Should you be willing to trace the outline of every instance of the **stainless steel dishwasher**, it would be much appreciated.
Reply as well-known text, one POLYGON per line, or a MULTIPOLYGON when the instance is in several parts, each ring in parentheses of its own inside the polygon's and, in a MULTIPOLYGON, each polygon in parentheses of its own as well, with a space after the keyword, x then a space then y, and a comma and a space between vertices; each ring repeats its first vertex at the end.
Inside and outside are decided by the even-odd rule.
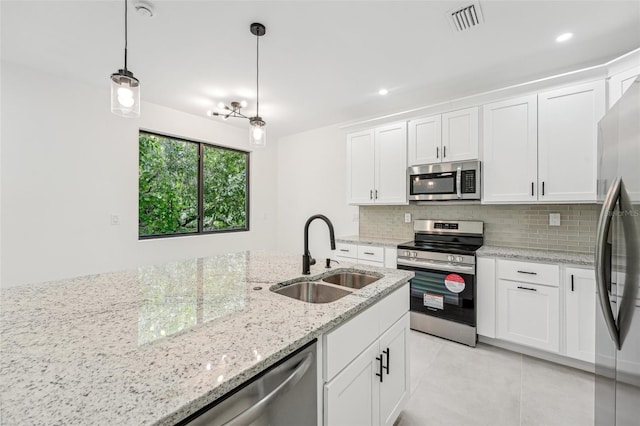
POLYGON ((220 425, 231 426, 296 426, 317 425, 317 380, 316 339, 250 380, 179 423, 177 425, 202 426, 216 426, 220 425))

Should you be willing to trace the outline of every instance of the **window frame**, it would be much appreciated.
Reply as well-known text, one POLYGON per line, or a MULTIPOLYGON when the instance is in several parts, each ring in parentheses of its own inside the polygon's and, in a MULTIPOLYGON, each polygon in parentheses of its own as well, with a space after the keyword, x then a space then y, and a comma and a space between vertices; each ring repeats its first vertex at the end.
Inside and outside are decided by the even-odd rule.
MULTIPOLYGON (((222 234, 226 233, 245 232, 250 231, 250 163, 251 151, 246 151, 241 149, 233 148, 195 139, 189 139, 182 137, 150 130, 139 128, 138 133, 138 177, 140 170, 140 136, 142 132, 150 135, 188 143, 192 143, 197 145, 198 158, 197 171, 197 206, 198 216, 197 231, 193 232, 187 232, 166 234, 140 235, 140 227, 138 224, 138 240, 147 240, 189 236, 222 234), (204 231, 204 151, 206 146, 212 147, 235 152, 245 154, 246 179, 245 194, 245 226, 242 228, 204 231)), ((140 194, 140 187, 138 182, 138 222, 140 217, 140 204, 139 200, 140 194)))

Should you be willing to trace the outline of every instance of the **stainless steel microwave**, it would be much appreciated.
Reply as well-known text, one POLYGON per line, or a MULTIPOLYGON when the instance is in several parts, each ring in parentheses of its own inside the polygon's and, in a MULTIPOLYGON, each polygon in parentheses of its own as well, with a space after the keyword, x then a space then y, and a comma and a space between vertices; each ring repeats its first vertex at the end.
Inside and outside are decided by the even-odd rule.
POLYGON ((465 161, 461 162, 442 163, 414 166, 408 168, 408 200, 413 201, 427 201, 480 200, 480 189, 481 165, 480 161, 465 161))

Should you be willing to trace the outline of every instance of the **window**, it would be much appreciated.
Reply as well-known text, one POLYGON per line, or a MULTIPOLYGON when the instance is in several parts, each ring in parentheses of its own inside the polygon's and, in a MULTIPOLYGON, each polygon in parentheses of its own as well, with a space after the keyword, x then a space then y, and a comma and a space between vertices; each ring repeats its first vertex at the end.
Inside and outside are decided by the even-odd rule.
POLYGON ((191 234, 240 231, 249 231, 249 194, 248 185, 249 153, 223 147, 140 131, 139 138, 139 235, 140 239, 191 234))

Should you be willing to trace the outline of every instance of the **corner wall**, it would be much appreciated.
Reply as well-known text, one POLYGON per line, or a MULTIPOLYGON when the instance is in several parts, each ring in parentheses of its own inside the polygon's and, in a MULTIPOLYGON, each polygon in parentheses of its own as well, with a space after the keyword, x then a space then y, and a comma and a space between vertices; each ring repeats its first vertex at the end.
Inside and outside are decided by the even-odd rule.
MULTIPOLYGON (((346 205, 346 151, 345 132, 335 127, 326 127, 282 138, 278 142, 278 213, 277 230, 278 250, 302 256, 304 227, 306 220, 314 214, 325 214, 334 224, 336 237, 341 236, 354 235, 358 233, 358 207, 346 205)), ((330 256, 329 236, 327 226, 320 220, 315 220, 310 226, 310 253, 319 262, 330 256)))
POLYGON ((138 208, 138 129, 143 129, 241 149, 249 150, 247 130, 144 102, 140 119, 122 119, 109 112, 109 85, 106 76, 104 88, 98 88, 3 62, 1 70, 1 190, 0 223, 2 272, 0 286, 5 287, 130 268, 141 265, 250 249, 273 249, 276 218, 276 142, 271 140, 266 149, 252 152, 250 176, 251 212, 249 232, 179 237, 139 241, 137 224, 138 208), (111 214, 119 214, 120 224, 115 226, 110 223, 111 214))

